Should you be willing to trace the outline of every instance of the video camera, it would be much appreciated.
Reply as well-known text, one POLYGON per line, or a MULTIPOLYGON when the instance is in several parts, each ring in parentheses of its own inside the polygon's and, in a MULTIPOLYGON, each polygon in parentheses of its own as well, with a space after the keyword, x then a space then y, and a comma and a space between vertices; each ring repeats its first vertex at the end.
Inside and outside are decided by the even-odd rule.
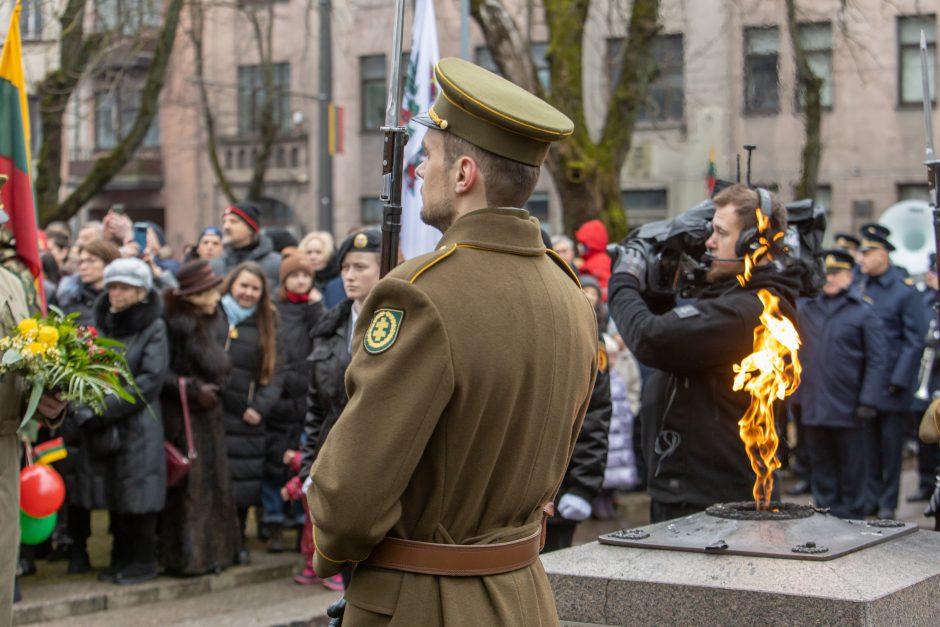
MULTIPOLYGON (((647 260, 646 297, 677 296, 688 298, 697 296, 707 286, 706 277, 711 261, 706 252, 705 244, 712 231, 712 221, 716 207, 711 199, 706 199, 674 219, 650 223, 633 230, 624 241, 641 240, 651 252, 647 260)), ((788 214, 788 227, 784 238, 786 255, 775 260, 780 269, 799 266, 801 279, 800 296, 815 296, 825 281, 825 269, 821 256, 823 235, 826 227, 826 209, 808 198, 784 204, 788 214)))

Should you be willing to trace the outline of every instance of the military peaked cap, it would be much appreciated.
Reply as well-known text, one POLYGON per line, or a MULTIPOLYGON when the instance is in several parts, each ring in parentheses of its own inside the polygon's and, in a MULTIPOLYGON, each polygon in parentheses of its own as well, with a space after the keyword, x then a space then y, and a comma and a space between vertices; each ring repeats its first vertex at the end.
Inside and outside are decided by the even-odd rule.
POLYGON ((852 270, 855 266, 855 261, 851 253, 841 248, 837 248, 823 251, 825 266, 827 272, 832 272, 840 270, 852 270))
POLYGON ((574 126, 569 118, 546 102, 511 82, 475 64, 456 58, 444 58, 435 67, 435 75, 439 90, 438 96, 426 114, 415 117, 415 121, 429 127, 453 134, 480 148, 509 159, 533 166, 540 166, 547 155, 551 142, 560 140, 572 134, 574 126))

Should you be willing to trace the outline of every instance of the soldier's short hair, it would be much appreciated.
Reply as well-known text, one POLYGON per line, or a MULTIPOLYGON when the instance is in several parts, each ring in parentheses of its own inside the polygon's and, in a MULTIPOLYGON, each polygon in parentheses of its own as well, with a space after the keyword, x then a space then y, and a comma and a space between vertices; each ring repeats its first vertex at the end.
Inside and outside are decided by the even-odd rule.
POLYGON ((449 165, 462 155, 470 156, 477 164, 483 174, 485 184, 487 205, 491 207, 521 207, 527 202, 538 180, 540 168, 502 157, 479 147, 451 133, 443 133, 445 164, 449 165))

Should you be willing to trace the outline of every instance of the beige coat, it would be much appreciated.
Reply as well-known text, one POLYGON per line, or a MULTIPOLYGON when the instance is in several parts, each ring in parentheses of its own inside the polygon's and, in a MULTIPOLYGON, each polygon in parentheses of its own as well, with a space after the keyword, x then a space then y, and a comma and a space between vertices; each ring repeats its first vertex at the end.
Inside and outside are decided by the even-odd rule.
MULTIPOLYGON (((350 402, 330 434, 311 472, 313 480, 309 495, 316 547, 315 566, 320 577, 335 573, 343 563, 362 561, 385 535, 445 544, 484 544, 523 538, 541 523, 541 505, 552 499, 560 484, 590 399, 597 366, 596 325, 592 308, 565 264, 545 253, 536 221, 517 209, 490 209, 473 212, 459 219, 442 239, 438 251, 406 262, 381 281, 368 298, 356 326, 353 358, 345 379, 350 402)), ((346 596, 349 604, 344 625, 557 625, 553 595, 540 562, 514 572, 484 577, 437 577, 359 566, 346 596)))
MULTIPOLYGON (((13 588, 19 544, 19 452, 16 431, 22 416, 22 384, 18 377, 0 378, 0 626, 10 624, 12 620, 12 604, 13 588)), ((28 306, 22 284, 19 278, 0 266, 0 337, 6 336, 16 325, 19 320, 29 316, 28 306)))

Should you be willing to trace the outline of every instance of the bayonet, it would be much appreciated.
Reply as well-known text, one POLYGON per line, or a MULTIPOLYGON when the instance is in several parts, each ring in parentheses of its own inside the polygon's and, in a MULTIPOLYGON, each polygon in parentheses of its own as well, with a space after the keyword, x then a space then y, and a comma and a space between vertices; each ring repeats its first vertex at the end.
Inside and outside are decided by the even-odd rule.
POLYGON ((381 264, 381 276, 385 276, 397 264, 402 208, 401 203, 404 153, 404 147, 407 141, 407 131, 401 124, 401 63, 405 0, 396 0, 393 28, 393 38, 385 122, 382 128, 384 135, 383 160, 383 189, 381 197, 383 209, 381 264))

